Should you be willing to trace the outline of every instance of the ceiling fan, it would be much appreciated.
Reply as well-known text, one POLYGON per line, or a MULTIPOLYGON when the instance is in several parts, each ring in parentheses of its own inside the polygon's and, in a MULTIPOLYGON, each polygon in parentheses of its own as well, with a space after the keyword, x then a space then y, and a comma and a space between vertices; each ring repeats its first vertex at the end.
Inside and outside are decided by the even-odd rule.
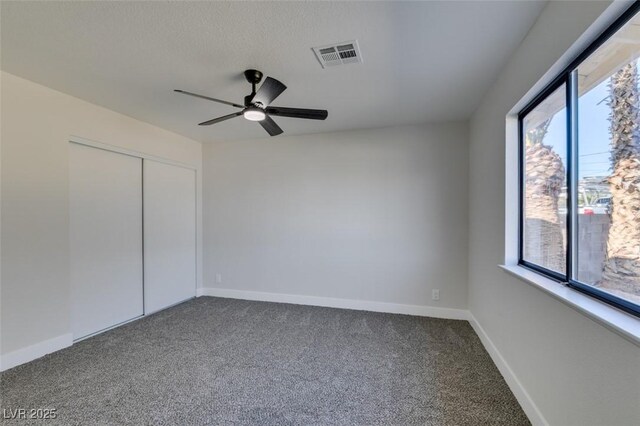
POLYGON ((244 75, 247 80, 252 86, 252 93, 244 97, 244 105, 226 101, 177 89, 174 91, 176 92, 212 101, 243 109, 234 113, 209 120, 198 124, 202 126, 215 124, 242 115, 246 119, 250 121, 256 121, 268 132, 270 136, 275 136, 284 132, 270 116, 277 116, 319 120, 323 120, 327 118, 328 114, 327 110, 307 109, 270 106, 271 102, 277 98, 287 87, 279 81, 271 77, 267 77, 261 86, 256 92, 256 85, 259 84, 263 76, 262 72, 252 69, 244 71, 244 75))

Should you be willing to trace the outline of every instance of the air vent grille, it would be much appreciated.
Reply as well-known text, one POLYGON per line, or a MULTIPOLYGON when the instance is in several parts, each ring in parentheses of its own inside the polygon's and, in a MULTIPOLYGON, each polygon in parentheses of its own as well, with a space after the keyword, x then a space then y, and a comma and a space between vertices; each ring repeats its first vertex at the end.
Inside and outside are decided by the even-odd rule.
POLYGON ((362 59, 357 40, 354 40, 335 44, 316 47, 312 48, 316 56, 323 68, 353 63, 361 63, 362 59))

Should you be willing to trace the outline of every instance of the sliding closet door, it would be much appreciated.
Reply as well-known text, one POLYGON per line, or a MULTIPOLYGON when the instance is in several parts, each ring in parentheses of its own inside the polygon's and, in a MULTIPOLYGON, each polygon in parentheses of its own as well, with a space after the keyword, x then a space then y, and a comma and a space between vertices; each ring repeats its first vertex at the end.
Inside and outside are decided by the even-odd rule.
POLYGON ((194 170, 149 160, 144 160, 144 284, 145 313, 150 313, 190 298, 195 297, 196 285, 196 186, 194 170))
POLYGON ((142 159, 78 144, 70 143, 70 267, 72 291, 72 327, 74 339, 80 338, 139 316, 143 315, 142 205, 142 159))

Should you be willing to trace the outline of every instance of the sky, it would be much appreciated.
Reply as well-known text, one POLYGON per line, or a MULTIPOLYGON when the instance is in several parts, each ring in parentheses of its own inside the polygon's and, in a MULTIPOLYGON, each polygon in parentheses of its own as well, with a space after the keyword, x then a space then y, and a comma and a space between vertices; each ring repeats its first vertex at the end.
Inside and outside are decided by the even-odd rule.
POLYGON ((610 174, 610 149, 609 120, 610 108, 607 104, 607 98, 609 94, 608 84, 609 78, 579 98, 578 107, 578 136, 579 140, 578 165, 579 179, 588 176, 605 176, 610 174))

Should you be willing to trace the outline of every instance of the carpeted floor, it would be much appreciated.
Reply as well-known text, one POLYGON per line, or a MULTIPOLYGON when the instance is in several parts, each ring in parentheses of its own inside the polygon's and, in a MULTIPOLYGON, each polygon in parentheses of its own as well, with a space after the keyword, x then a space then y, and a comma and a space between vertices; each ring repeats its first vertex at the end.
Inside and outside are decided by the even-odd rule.
MULTIPOLYGON (((58 419, 41 422, 47 424, 117 425, 126 424, 198 425, 207 424, 329 425, 523 425, 529 422, 468 322, 284 304, 201 297, 73 345, 69 348, 0 374, 2 405, 6 417, 9 409, 56 408, 58 419)), ((1 419, 1 423, 25 425, 30 421, 1 419)))

